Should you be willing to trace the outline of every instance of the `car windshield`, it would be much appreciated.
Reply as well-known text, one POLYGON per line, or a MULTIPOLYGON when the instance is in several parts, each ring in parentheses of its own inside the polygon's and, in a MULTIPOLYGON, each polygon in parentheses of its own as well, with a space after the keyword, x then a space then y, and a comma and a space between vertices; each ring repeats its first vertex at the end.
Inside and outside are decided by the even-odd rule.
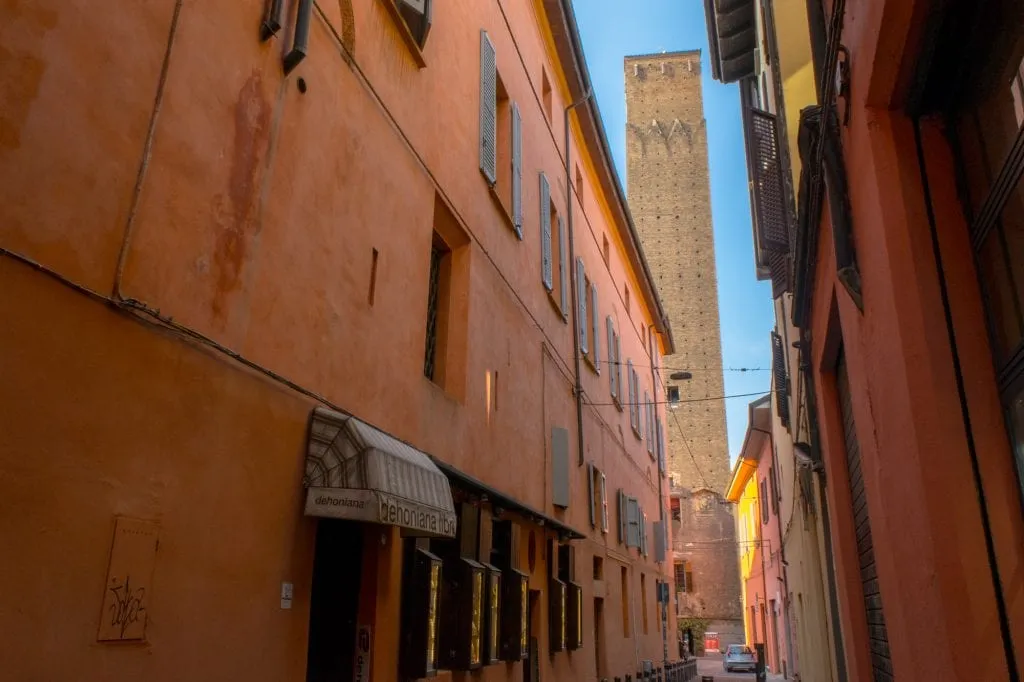
POLYGON ((744 654, 748 655, 752 654, 751 648, 744 646, 734 645, 729 647, 728 653, 732 655, 737 655, 744 654))

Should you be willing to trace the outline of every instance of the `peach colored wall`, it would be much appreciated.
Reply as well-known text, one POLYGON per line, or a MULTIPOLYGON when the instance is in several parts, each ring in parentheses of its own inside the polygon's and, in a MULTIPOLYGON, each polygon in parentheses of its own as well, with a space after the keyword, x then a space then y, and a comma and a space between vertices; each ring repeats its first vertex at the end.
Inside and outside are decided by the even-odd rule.
MULTIPOLYGON (((584 363, 586 456, 608 474, 610 535, 589 529, 585 467, 571 469, 571 509, 561 512, 550 505, 550 427, 569 428, 571 460, 576 452, 571 329, 553 309, 541 284, 538 172, 547 173, 556 205, 567 202, 561 152, 564 81, 544 33, 539 4, 456 2, 438 6, 419 70, 381 0, 321 2, 314 12, 308 58, 286 79, 279 67, 287 29, 266 44, 256 38, 264 3, 157 0, 136 5, 48 0, 0 8, 0 42, 11 57, 0 62, 6 105, 0 115, 0 245, 106 297, 136 300, 505 492, 589 534, 576 545, 587 620, 593 608, 590 556, 607 554, 605 574, 614 575, 617 557, 629 564, 634 591, 646 573, 650 629, 636 644, 621 635, 618 580, 609 580, 605 606, 608 675, 635 673, 637 656, 661 661, 661 633, 655 624, 654 583, 665 567, 645 559, 616 545, 614 491, 621 487, 639 497, 653 523, 660 503, 656 465, 630 431, 628 414, 610 406, 607 365, 599 376, 584 363), (426 289, 435 194, 446 203, 469 238, 464 385, 445 392, 422 376, 426 289), (523 113, 525 241, 518 241, 500 216, 478 169, 479 31, 483 27, 494 41, 501 79, 523 113), (499 410, 486 419, 485 372, 500 371, 499 410), (538 101, 542 67, 555 86, 550 126, 538 101), (379 251, 375 302, 367 302, 372 249, 379 251), (353 42, 351 56, 342 49, 339 35, 353 42)), ((19 547, 20 560, 3 566, 13 610, 0 611, 7 637, 0 659, 18 661, 14 676, 89 679, 224 679, 288 679, 302 676, 314 522, 301 516, 301 474, 306 422, 312 403, 218 355, 91 300, 0 254, 0 304, 11 322, 0 335, 0 361, 8 390, 0 415, 0 498, 16 501, 17 516, 0 515, 0 536, 19 547), (162 523, 148 645, 120 647, 96 644, 94 633, 114 514, 155 518, 162 523), (297 597, 291 612, 278 609, 279 582, 293 580, 297 597)), ((576 248, 600 292, 602 357, 607 353, 603 316, 616 318, 623 356, 637 364, 642 392, 650 389, 652 360, 639 340, 651 318, 584 149, 575 149, 585 171, 582 208, 576 205, 576 248), (621 301, 623 281, 630 282, 632 318, 621 301), (600 253, 604 233, 613 245, 607 268, 600 253)), ((593 676, 592 634, 586 632, 584 651, 542 657, 542 676, 593 676)), ((375 627, 374 680, 394 680, 394 627, 375 627)), ((374 623, 393 623, 398 606, 396 585, 377 577, 374 623)), ((384 575, 398 575, 391 530, 375 561, 384 575)), ((486 669, 485 680, 517 675, 518 665, 486 669)))
MULTIPOLYGON (((836 351, 841 341, 848 366, 878 573, 896 679, 1007 679, 994 598, 934 261, 911 122, 904 114, 873 107, 899 106, 906 69, 916 59, 914 17, 928 4, 862 0, 848 5, 843 41, 852 54, 852 117, 843 135, 858 261, 863 282, 864 312, 859 311, 836 278, 827 207, 820 234, 812 316, 813 360, 840 595, 840 616, 850 679, 869 679, 870 662, 841 421, 833 371, 836 351)), ((970 247, 953 180, 951 155, 938 125, 926 121, 924 135, 932 193, 973 426, 1017 652, 1024 632, 1024 595, 1020 591, 1024 533, 1010 449, 1002 423, 970 247)))

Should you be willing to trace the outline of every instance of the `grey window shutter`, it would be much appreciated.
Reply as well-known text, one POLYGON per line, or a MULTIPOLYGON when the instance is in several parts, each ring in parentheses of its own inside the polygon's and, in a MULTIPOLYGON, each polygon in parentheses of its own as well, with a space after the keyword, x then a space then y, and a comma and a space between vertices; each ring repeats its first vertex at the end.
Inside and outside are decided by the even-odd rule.
POLYGON ((587 303, 588 294, 586 284, 584 263, 581 257, 577 257, 576 264, 577 290, 577 303, 578 327, 580 351, 584 355, 588 353, 588 336, 587 303))
POLYGON ((640 518, 641 550, 643 555, 647 557, 648 551, 648 547, 647 542, 648 538, 647 531, 647 518, 646 513, 643 512, 641 507, 640 518))
POLYGON ((628 497, 627 502, 628 530, 627 547, 639 547, 640 539, 639 527, 640 519, 640 512, 638 502, 636 498, 628 497))
POLYGON ((667 549, 667 538, 665 533, 666 525, 664 521, 657 521, 653 523, 653 528, 655 543, 655 561, 662 562, 666 561, 667 549))
POLYGON ((595 371, 600 375, 600 347, 599 340, 600 336, 599 331, 599 319, 598 296, 596 284, 592 283, 590 292, 591 296, 591 309, 590 314, 593 320, 593 325, 591 337, 592 352, 591 356, 593 360, 595 371))
POLYGON ((629 401, 630 415, 630 426, 636 429, 636 421, 633 417, 633 360, 629 359, 626 362, 626 382, 628 386, 627 400, 629 401))
POLYGON ((665 453, 664 435, 662 423, 659 416, 656 420, 656 427, 657 433, 656 437, 657 445, 657 452, 659 472, 663 474, 666 472, 665 453))
POLYGON ((614 368, 617 392, 618 392, 618 400, 620 411, 623 398, 623 393, 621 383, 621 372, 622 366, 621 359, 620 340, 618 334, 614 334, 615 351, 614 362, 614 368))
POLYGON ((568 258, 564 225, 562 217, 558 216, 557 224, 559 248, 560 259, 559 266, 560 288, 560 296, 561 308, 564 320, 568 321, 569 311, 569 281, 568 258))
POLYGON ((607 488, 606 475, 602 472, 600 475, 600 489, 601 511, 601 527, 602 533, 608 533, 609 527, 607 488))
POLYGON ((569 435, 566 429, 554 426, 551 433, 552 461, 552 504, 562 508, 567 508, 570 502, 569 481, 569 435))
POLYGON ((647 445, 648 453, 653 456, 654 452, 653 421, 654 412, 653 411, 653 405, 651 401, 649 393, 645 390, 645 404, 646 410, 645 429, 647 441, 647 445))
POLYGON ((628 541, 628 514, 627 499, 622 489, 618 489, 617 494, 618 518, 618 540, 619 544, 626 544, 628 541))
POLYGON ((616 371, 615 358, 615 338, 613 321, 610 315, 606 317, 608 370, 610 390, 610 394, 613 399, 617 398, 616 371))
POLYGON ((588 485, 587 485, 589 501, 589 518, 591 527, 596 527, 596 515, 597 511, 595 507, 594 472, 594 464, 587 462, 587 471, 588 485))
POLYGON ((542 280, 545 287, 549 292, 553 290, 552 255, 551 244, 551 217, 550 186, 545 174, 541 172, 539 176, 540 190, 540 211, 542 254, 542 280))
MULTIPOLYGON (((522 125, 521 114, 517 103, 513 102, 511 106, 512 150, 511 186, 513 215, 513 221, 517 236, 522 240, 523 236, 522 174, 522 125)), ((550 211, 547 219, 548 236, 547 245, 550 261, 550 211)))
POLYGON ((497 126, 496 55, 494 47, 486 32, 482 30, 480 45, 480 169, 492 186, 496 183, 497 153, 497 126))

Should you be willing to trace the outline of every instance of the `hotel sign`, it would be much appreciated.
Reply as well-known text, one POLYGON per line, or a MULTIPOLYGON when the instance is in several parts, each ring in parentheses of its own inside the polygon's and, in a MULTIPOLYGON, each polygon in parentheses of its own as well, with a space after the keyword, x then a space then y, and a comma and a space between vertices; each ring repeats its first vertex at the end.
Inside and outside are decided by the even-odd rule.
POLYGON ((433 536, 454 538, 456 531, 455 514, 375 490, 340 488, 311 487, 307 491, 305 514, 309 516, 353 520, 401 527, 412 531, 411 535, 419 534, 433 536))

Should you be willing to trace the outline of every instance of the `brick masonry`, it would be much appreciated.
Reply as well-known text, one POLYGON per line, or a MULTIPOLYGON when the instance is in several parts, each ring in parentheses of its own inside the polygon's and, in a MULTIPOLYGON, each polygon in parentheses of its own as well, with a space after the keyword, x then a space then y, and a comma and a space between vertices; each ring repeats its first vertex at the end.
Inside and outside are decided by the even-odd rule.
POLYGON ((624 62, 627 115, 627 179, 629 202, 646 256, 671 324, 677 353, 664 359, 666 385, 679 387, 680 404, 665 406, 668 465, 674 497, 679 497, 681 519, 673 524, 673 542, 676 560, 690 560, 697 592, 680 595, 679 613, 711 619, 719 629, 729 629, 738 622, 742 634, 740 586, 732 507, 721 498, 731 476, 724 401, 713 399, 724 395, 718 301, 711 208, 707 138, 702 99, 700 51, 691 51, 629 57, 624 62), (692 371, 692 379, 678 382, 668 378, 674 368, 692 371), (702 398, 713 398, 707 401, 685 402, 702 398))

